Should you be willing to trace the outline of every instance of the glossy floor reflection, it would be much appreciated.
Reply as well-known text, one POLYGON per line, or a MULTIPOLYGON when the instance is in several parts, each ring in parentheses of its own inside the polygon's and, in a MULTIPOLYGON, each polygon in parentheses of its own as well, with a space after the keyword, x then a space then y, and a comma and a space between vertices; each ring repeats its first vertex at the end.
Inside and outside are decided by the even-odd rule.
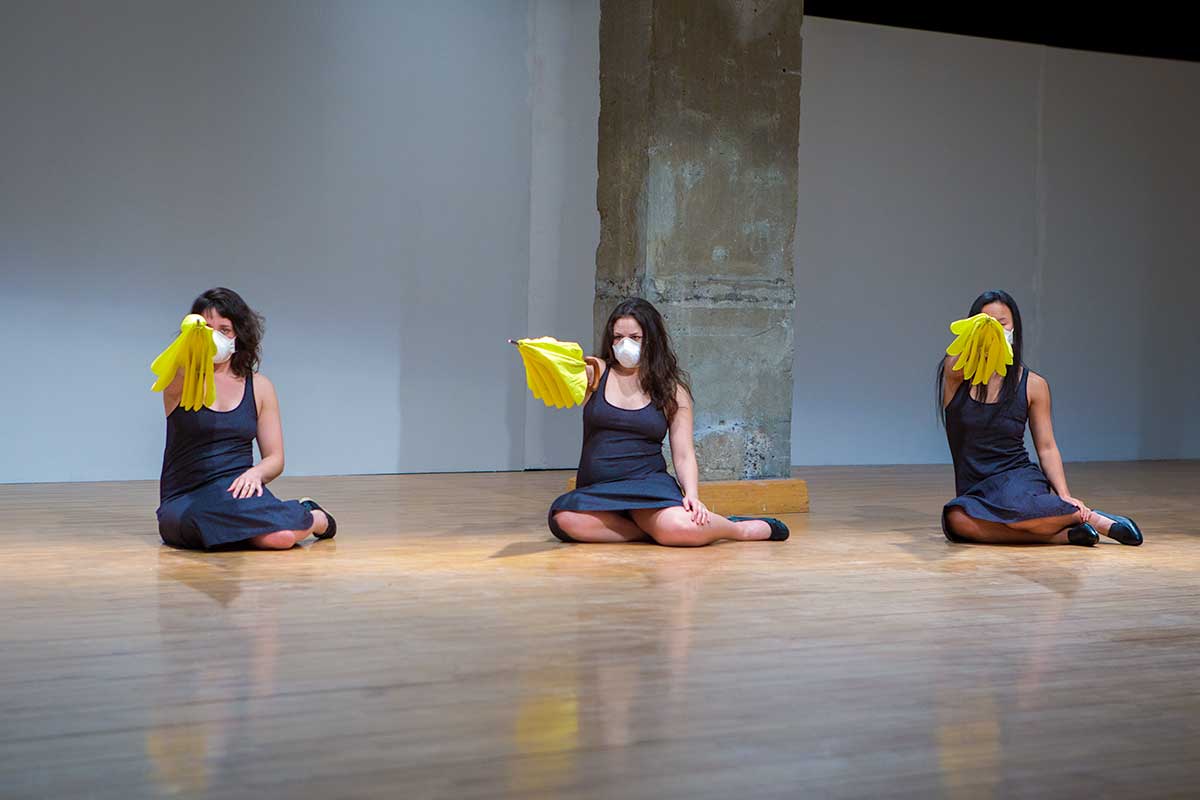
POLYGON ((420 798, 1189 797, 1200 777, 1200 528, 1194 517, 1200 462, 1074 465, 1071 485, 1084 500, 1136 516, 1148 535, 1145 547, 1032 548, 950 545, 939 535, 938 511, 952 480, 947 467, 806 469, 814 510, 791 518, 793 540, 676 551, 648 545, 568 546, 554 542, 544 527, 545 508, 565 482, 565 473, 281 479, 277 494, 313 494, 338 515, 339 538, 286 552, 189 553, 160 547, 154 527, 155 483, 0 486, 0 632, 0 797, 420 798))

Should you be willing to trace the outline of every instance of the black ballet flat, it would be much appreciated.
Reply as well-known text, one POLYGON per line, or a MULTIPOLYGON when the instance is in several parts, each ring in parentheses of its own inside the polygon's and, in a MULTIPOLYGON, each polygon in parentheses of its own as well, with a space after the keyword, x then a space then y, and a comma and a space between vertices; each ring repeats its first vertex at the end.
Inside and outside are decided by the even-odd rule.
POLYGON ((316 510, 321 510, 325 515, 328 521, 328 525, 326 531, 320 534, 313 534, 318 540, 331 539, 336 535, 337 527, 334 518, 314 500, 308 497, 299 499, 299 503, 304 507, 311 511, 316 510))
POLYGON ((1068 542, 1072 545, 1092 547, 1096 545, 1099 541, 1099 533, 1093 526, 1087 523, 1083 523, 1067 528, 1068 542))
POLYGON ((1141 545, 1144 540, 1141 530, 1134 521, 1127 517, 1111 514, 1094 509, 1094 513, 1115 521, 1106 535, 1124 545, 1135 546, 1141 545))
POLYGON ((768 541, 783 541, 789 538, 790 532, 787 526, 778 519, 765 517, 752 517, 732 516, 727 518, 733 522, 750 521, 757 520, 766 522, 770 526, 771 534, 768 541))

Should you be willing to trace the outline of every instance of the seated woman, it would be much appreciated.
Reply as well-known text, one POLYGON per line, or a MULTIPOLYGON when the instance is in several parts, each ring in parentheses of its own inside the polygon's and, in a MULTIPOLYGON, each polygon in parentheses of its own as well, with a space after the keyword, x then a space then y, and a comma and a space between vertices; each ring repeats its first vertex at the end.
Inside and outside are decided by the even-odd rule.
POLYGON ((182 369, 163 394, 167 433, 160 485, 159 530, 163 542, 176 548, 205 549, 238 544, 264 549, 285 550, 311 535, 324 540, 336 534, 336 521, 312 499, 280 501, 264 486, 283 472, 284 454, 279 406, 273 384, 256 370, 259 362, 263 319, 234 291, 217 287, 197 297, 190 312, 202 315, 214 332, 217 349, 214 372, 216 402, 193 412, 179 407, 183 386, 182 369), (253 442, 257 439, 262 459, 253 465, 253 442))
POLYGON ((775 519, 725 518, 710 512, 698 498, 698 465, 694 450, 692 400, 686 377, 678 365, 661 315, 649 302, 636 297, 619 304, 606 323, 601 359, 588 358, 588 394, 583 405, 584 436, 576 489, 556 499, 549 512, 549 528, 563 542, 610 543, 650 539, 668 546, 703 546, 721 539, 745 541, 787 539, 788 528, 775 519), (661 447, 668 431, 678 482, 667 471, 661 447))
POLYGON ((971 387, 953 367, 957 357, 947 356, 938 368, 939 402, 955 470, 957 497, 945 505, 942 517, 943 533, 953 542, 1069 544, 1091 546, 1098 542, 1100 533, 1128 545, 1142 544, 1142 532, 1131 519, 1091 509, 1070 494, 1062 461, 1052 430, 1050 391, 1045 379, 1023 367, 1022 358, 1023 329, 1018 306, 1011 296, 1002 291, 988 291, 976 298, 968 316, 985 313, 999 321, 1011 338, 1014 362, 1003 378, 995 373, 987 383, 971 387), (1027 422, 1032 433, 1040 466, 1031 462, 1023 440, 1027 422))

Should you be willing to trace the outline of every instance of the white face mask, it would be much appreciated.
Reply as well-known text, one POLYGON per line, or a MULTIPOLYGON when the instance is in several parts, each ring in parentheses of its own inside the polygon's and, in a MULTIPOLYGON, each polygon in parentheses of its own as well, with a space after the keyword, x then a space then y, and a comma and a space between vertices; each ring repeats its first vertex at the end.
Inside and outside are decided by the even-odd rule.
POLYGON ((640 358, 641 345, 637 342, 629 338, 623 338, 614 346, 613 351, 615 356, 620 364, 626 368, 634 368, 639 364, 640 358))
POLYGON ((213 339, 216 345, 217 349, 214 359, 214 364, 219 364, 227 362, 235 352, 236 346, 236 338, 227 337, 214 329, 213 334, 213 339))
POLYGON ((1013 338, 1014 334, 1013 330, 1005 329, 1004 333, 1006 341, 1010 347, 1013 345, 1013 338))

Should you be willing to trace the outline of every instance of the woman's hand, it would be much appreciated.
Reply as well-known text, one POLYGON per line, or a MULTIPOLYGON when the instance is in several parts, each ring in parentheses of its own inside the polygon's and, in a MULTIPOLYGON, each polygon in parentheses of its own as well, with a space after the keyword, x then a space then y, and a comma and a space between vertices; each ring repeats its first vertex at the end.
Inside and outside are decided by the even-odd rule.
POLYGON ((604 372, 604 363, 602 359, 594 356, 586 356, 584 359, 586 367, 586 371, 588 383, 587 391, 590 393, 598 389, 600 380, 604 372))
POLYGON ((699 526, 704 526, 708 524, 710 520, 710 513, 706 506, 694 495, 685 495, 682 504, 685 509, 690 512, 693 523, 699 526))
POLYGON ((252 467, 236 478, 227 490, 237 499, 242 499, 257 495, 263 496, 263 482, 262 477, 256 467, 252 467))
POLYGON ((1064 495, 1060 498, 1065 502, 1075 506, 1078 508, 1081 515, 1081 520, 1087 521, 1091 513, 1091 509, 1085 505, 1082 501, 1068 495, 1064 495))

